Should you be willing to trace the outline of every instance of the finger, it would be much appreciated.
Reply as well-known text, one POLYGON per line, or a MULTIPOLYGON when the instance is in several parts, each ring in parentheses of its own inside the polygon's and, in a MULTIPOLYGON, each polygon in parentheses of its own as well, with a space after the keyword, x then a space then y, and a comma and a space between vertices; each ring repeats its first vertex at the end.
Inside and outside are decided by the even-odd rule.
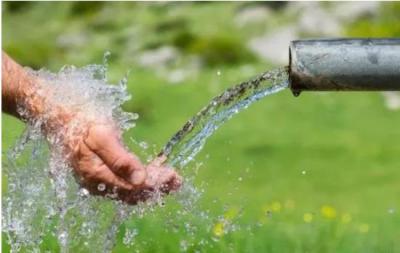
POLYGON ((177 173, 173 180, 169 183, 169 187, 170 191, 175 191, 179 190, 183 183, 183 178, 179 175, 177 173))
POLYGON ((96 182, 101 182, 106 183, 112 186, 120 187, 126 189, 132 189, 133 187, 130 183, 119 177, 112 172, 104 162, 100 159, 98 155, 91 151, 89 147, 83 143, 79 145, 78 153, 77 151, 75 161, 76 161, 73 165, 77 173, 82 177, 84 181, 88 181, 89 183, 96 182))
POLYGON ((132 185, 138 186, 143 184, 147 176, 147 173, 144 167, 138 166, 134 161, 134 157, 130 154, 125 151, 124 155, 121 153, 119 157, 115 159, 115 161, 110 164, 106 163, 113 172, 129 181, 132 185))
POLYGON ((121 143, 116 131, 112 127, 106 126, 97 126, 91 128, 85 142, 104 162, 113 172, 122 177, 128 179, 128 181, 135 185, 142 185, 146 177, 146 172, 143 165, 138 158, 126 150, 121 143))
POLYGON ((160 181, 163 186, 162 188, 166 188, 166 190, 170 191, 174 191, 179 189, 182 184, 182 177, 172 168, 167 165, 163 165, 167 159, 167 156, 164 155, 157 157, 154 161, 157 165, 162 167, 160 168, 163 172, 160 177, 160 181))
POLYGON ((124 202, 131 205, 135 205, 139 203, 137 202, 144 202, 150 198, 152 197, 153 192, 149 190, 142 190, 144 189, 140 190, 128 191, 123 190, 119 191, 118 194, 118 198, 124 202))
POLYGON ((170 169, 165 169, 165 172, 162 173, 160 179, 159 183, 160 185, 160 190, 167 193, 171 191, 173 191, 178 190, 182 183, 182 178, 174 171, 170 169))
POLYGON ((105 193, 108 187, 108 191, 109 190, 115 187, 126 190, 133 190, 135 187, 128 182, 121 178, 117 176, 104 164, 105 165, 103 165, 92 170, 91 175, 88 176, 84 179, 90 183, 95 184, 97 184, 96 187, 101 183, 105 184, 106 185, 106 189, 104 189, 96 188, 100 191, 104 191, 105 193))

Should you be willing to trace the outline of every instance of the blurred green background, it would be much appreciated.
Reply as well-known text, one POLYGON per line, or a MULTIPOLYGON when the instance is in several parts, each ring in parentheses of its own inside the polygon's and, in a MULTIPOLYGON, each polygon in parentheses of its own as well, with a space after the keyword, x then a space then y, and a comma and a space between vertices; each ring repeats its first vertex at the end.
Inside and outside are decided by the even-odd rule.
MULTIPOLYGON (((201 230, 187 241, 185 232, 171 233, 165 230, 161 217, 162 210, 131 224, 140 228, 135 245, 129 248, 118 242, 115 252, 259 252, 400 252, 400 130, 399 95, 375 93, 305 93, 295 99, 288 90, 257 103, 233 118, 211 137, 196 161, 203 162, 195 182, 204 189, 198 208, 207 210, 216 215, 222 215, 242 229, 229 230, 226 225, 218 222, 201 230), (213 238, 209 244, 202 245, 200 240, 213 238)), ((134 98, 123 106, 125 110, 137 112, 141 115, 137 126, 125 135, 127 144, 137 149, 129 140, 130 137, 156 145, 157 151, 180 126, 213 97, 228 87, 266 70, 286 64, 288 43, 292 39, 323 37, 400 37, 400 3, 382 2, 180 2, 3 2, 3 49, 20 63, 35 69, 44 68, 56 71, 66 64, 81 66, 101 62, 105 50, 112 53, 109 63, 109 78, 115 83, 130 70, 128 89, 134 98)), ((24 127, 18 120, 2 114, 3 153, 14 144, 24 127)), ((45 240, 43 248, 58 252, 55 240, 45 240)), ((2 250, 9 251, 3 236, 2 250)), ((3 192, 7 191, 4 183, 3 192)))

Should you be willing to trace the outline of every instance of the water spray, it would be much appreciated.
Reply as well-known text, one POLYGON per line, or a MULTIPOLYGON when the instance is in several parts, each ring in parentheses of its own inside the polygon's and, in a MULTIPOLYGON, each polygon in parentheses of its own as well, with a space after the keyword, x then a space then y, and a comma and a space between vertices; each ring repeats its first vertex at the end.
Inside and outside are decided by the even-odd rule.
POLYGON ((393 39, 335 39, 313 40, 302 40, 292 41, 289 48, 289 86, 295 96, 297 96, 303 91, 400 91, 400 38, 393 39))

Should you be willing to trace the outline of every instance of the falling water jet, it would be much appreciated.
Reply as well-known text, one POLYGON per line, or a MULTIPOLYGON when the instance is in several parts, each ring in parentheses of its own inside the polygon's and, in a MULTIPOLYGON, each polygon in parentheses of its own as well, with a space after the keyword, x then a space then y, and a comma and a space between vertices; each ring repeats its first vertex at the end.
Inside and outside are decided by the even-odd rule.
POLYGON ((210 103, 202 109, 193 117, 188 121, 184 125, 167 143, 158 156, 168 156, 167 163, 172 166, 182 168, 188 164, 200 152, 204 145, 207 138, 211 136, 220 126, 234 115, 245 109, 253 103, 265 97, 276 93, 283 90, 288 87, 288 80, 287 67, 274 70, 268 71, 248 81, 246 81, 227 89, 222 93, 210 101, 210 103))

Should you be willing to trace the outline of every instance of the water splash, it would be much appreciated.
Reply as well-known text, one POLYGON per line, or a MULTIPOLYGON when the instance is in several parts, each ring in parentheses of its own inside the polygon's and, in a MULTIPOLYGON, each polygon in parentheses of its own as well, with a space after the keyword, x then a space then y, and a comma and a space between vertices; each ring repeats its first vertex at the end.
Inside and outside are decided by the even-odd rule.
POLYGON ((267 96, 283 90, 288 87, 288 77, 286 68, 278 69, 266 72, 249 81, 243 82, 224 91, 223 93, 211 100, 211 102, 201 110, 184 125, 167 143, 161 151, 160 155, 166 155, 168 158, 167 162, 172 166, 182 168, 188 164, 200 152, 204 145, 207 138, 211 136, 220 126, 234 115, 245 109, 253 103, 267 96))
MULTIPOLYGON (((120 202, 90 195, 88 190, 80 186, 77 182, 71 167, 67 161, 68 156, 63 148, 61 135, 44 135, 43 127, 54 112, 55 108, 63 108, 70 112, 74 112, 75 117, 65 127, 67 134, 76 133, 79 129, 81 119, 97 121, 103 119, 113 123, 123 131, 133 127, 138 114, 125 112, 121 108, 122 103, 130 99, 130 95, 126 92, 126 77, 117 85, 108 84, 106 76, 106 63, 102 65, 91 65, 80 68, 69 66, 64 67, 57 73, 53 73, 46 70, 27 70, 50 89, 44 90, 38 89, 36 95, 45 97, 46 101, 43 107, 43 112, 37 117, 27 120, 27 127, 23 134, 14 147, 7 154, 8 162, 4 164, 4 170, 7 180, 7 190, 3 199, 2 229, 6 236, 12 252, 18 252, 22 250, 37 251, 45 238, 49 236, 58 240, 60 252, 74 252, 77 247, 84 251, 95 252, 110 252, 114 245, 117 232, 120 224, 128 217, 135 214, 150 211, 158 203, 148 203, 133 207, 120 202)), ((30 112, 21 106, 19 112, 23 118, 29 119, 30 112)), ((105 184, 98 184, 98 191, 104 190, 105 184)))

